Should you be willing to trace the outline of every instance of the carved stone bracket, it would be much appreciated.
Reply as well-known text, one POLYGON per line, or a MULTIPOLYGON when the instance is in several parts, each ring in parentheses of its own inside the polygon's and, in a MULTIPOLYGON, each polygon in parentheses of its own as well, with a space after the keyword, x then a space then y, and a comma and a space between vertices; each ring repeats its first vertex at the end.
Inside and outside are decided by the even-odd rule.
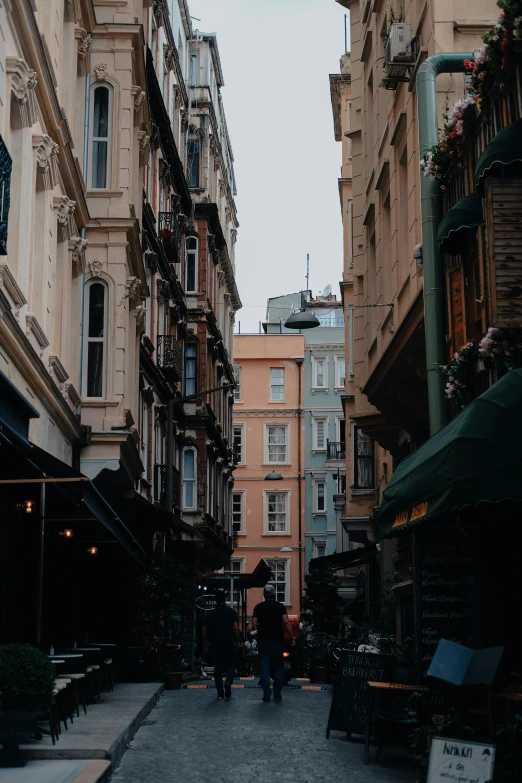
POLYGON ((108 65, 104 63, 100 63, 96 65, 95 64, 94 69, 95 80, 100 81, 107 81, 108 75, 108 65))
POLYGON ((237 234, 238 236, 237 228, 236 230, 235 228, 231 230, 231 239, 233 244, 235 244, 237 241, 237 234))
POLYGON ((224 181, 222 179, 220 182, 219 189, 219 193, 220 197, 224 197, 226 193, 226 186, 224 181))
POLYGON ((77 44, 77 75, 81 77, 85 76, 90 71, 91 65, 90 58, 91 42, 86 30, 80 27, 76 27, 75 32, 75 37, 77 44))
POLYGON ((158 259, 157 254, 153 252, 150 248, 149 248, 144 251, 143 255, 144 255, 145 262, 151 274, 155 274, 158 270, 158 259))
POLYGON ((95 258, 88 261, 88 266, 92 277, 100 277, 105 265, 103 263, 99 258, 95 258))
POLYGON ((73 215, 75 209, 76 203, 65 196, 58 196, 53 199, 54 207, 57 213, 58 229, 58 237, 59 241, 65 241, 71 239, 76 233, 76 226, 73 215))
POLYGON ((143 333, 145 329, 145 320, 146 308, 144 304, 139 304, 132 310, 133 314, 136 319, 136 329, 139 334, 143 333))
POLYGON ((225 273, 220 269, 217 274, 218 280, 220 285, 224 285, 225 281, 225 273))
POLYGON ((15 315, 18 321, 21 307, 28 303, 22 291, 18 285, 6 262, 0 261, 0 291, 3 287, 14 305, 15 311, 15 315))
POLYGON ((86 265, 85 252, 88 245, 88 241, 78 237, 74 237, 69 240, 69 249, 72 251, 71 258, 73 265, 78 274, 85 271, 86 265))
POLYGON ((140 154, 145 155, 150 143, 150 137, 143 131, 138 131, 137 135, 138 137, 140 148, 140 154))
POLYGON ((181 127, 183 131, 186 131, 188 127, 189 113, 187 109, 181 109, 180 113, 181 123, 181 127))
POLYGON ((175 57, 173 49, 170 45, 164 45, 164 56, 165 68, 167 72, 175 70, 175 57))
POLYGON ((218 171, 220 168, 222 160, 221 155, 217 154, 214 157, 214 171, 218 171))
POLYGON ((69 379, 69 375, 63 366, 58 357, 53 355, 49 355, 49 362, 48 371, 50 375, 58 386, 62 383, 64 383, 69 379))
POLYGON ((35 90, 37 83, 37 75, 35 71, 28 68, 24 60, 13 57, 6 57, 6 71, 11 77, 11 92, 16 100, 19 108, 22 127, 31 127, 37 120, 37 104, 35 94, 35 90))
POLYGON ((160 171, 159 172, 159 176, 161 181, 165 186, 169 186, 171 182, 171 170, 169 164, 163 158, 159 162, 160 171))
POLYGON ((61 384, 60 388, 62 395, 69 406, 74 412, 81 401, 81 399, 73 384, 69 382, 66 382, 61 384))
POLYGON ((227 225, 232 219, 232 214, 231 210, 229 206, 227 206, 225 210, 225 218, 227 225))
POLYGON ((133 85, 131 88, 131 92, 133 96, 134 110, 134 126, 139 125, 140 111, 144 101, 146 95, 139 85, 133 85))
POLYGON ((173 89, 174 105, 176 110, 179 110, 181 106, 182 93, 179 85, 175 84, 174 86, 173 84, 173 89))
POLYGON ((209 135, 209 148, 212 155, 216 155, 219 151, 219 147, 216 138, 214 134, 209 135))
POLYGON ((152 150, 157 150, 160 145, 160 137, 161 139, 159 127, 152 123, 152 131, 150 139, 150 143, 152 150))
POLYGON ((183 213, 179 213, 177 216, 178 223, 182 234, 186 234, 189 224, 189 220, 187 216, 183 213))
POLYGON ((152 7, 155 21, 158 28, 164 25, 165 16, 168 20, 168 10, 166 6, 165 0, 153 0, 152 7))
POLYGON ((158 280, 158 292, 160 296, 164 299, 171 299, 171 294, 170 283, 165 280, 158 280))
POLYGON ((228 305, 230 305, 231 301, 231 295, 227 292, 225 292, 224 295, 224 302, 228 305))
POLYGON ((60 150, 58 144, 53 141, 50 136, 44 134, 41 138, 36 150, 36 155, 38 168, 43 180, 44 190, 52 190, 59 183, 59 174, 57 158, 60 150))
POLYGON ((132 303, 134 300, 139 299, 139 296, 141 287, 141 283, 140 279, 134 276, 130 276, 132 277, 127 278, 125 285, 126 294, 125 295, 132 303))
POLYGON ((38 321, 34 314, 28 313, 26 316, 26 335, 29 337, 34 336, 40 349, 40 356, 42 356, 45 350, 49 345, 49 341, 38 321))

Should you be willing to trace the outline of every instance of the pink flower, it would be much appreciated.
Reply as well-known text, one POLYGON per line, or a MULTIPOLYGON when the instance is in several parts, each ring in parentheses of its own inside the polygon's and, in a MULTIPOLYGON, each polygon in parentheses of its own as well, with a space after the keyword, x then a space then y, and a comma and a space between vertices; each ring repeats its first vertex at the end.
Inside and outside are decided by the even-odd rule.
POLYGON ((471 70, 472 68, 472 61, 469 59, 465 59, 463 63, 466 70, 471 70))

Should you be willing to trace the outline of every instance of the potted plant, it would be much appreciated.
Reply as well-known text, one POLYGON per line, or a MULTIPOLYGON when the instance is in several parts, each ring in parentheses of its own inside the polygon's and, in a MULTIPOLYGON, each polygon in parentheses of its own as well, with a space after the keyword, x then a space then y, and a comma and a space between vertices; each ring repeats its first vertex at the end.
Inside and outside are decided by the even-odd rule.
POLYGON ((0 765, 5 766, 23 766, 26 762, 20 757, 19 742, 35 735, 40 730, 35 718, 38 712, 48 708, 51 702, 55 681, 55 672, 53 666, 45 654, 35 647, 27 644, 0 644, 0 742, 3 746, 0 765))
POLYGON ((331 652, 335 647, 339 646, 339 640, 337 636, 324 633, 323 632, 309 634, 302 653, 302 660, 311 682, 320 683, 329 683, 331 679, 331 667, 332 661, 331 652))

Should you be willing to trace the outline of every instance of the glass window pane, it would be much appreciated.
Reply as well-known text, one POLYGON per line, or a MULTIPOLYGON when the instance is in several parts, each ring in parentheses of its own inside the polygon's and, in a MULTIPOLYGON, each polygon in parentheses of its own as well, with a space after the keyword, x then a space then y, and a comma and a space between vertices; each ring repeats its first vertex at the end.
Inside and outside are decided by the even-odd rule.
POLYGON ((185 501, 184 506, 187 508, 194 508, 194 486, 195 486, 193 481, 188 481, 184 483, 185 495, 185 501))
POLYGON ((103 141, 93 141, 92 186, 92 187, 97 189, 106 187, 107 181, 107 142, 103 141))
POLYGON ((105 319, 104 315, 105 305, 105 286, 101 283, 93 283, 89 288, 89 326, 88 337, 103 338, 104 334, 104 327, 105 319))
POLYGON ((93 130, 93 138, 108 138, 109 107, 109 89, 105 87, 97 87, 94 93, 94 107, 93 130))
POLYGON ((103 342, 89 342, 88 347, 87 388, 87 397, 103 397, 103 354, 104 346, 103 342))
POLYGON ((186 291, 196 291, 196 254, 192 252, 187 253, 186 266, 186 291))
POLYGON ((195 479, 195 454, 193 450, 188 450, 184 452, 184 470, 183 475, 185 479, 195 479))

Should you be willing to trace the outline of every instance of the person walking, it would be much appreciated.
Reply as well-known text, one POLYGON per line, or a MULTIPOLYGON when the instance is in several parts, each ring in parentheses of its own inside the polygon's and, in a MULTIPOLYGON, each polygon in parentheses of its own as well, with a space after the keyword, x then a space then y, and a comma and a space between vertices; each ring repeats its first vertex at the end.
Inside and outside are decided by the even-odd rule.
POLYGON ((237 614, 234 609, 226 606, 226 598, 224 593, 220 591, 216 593, 216 608, 209 612, 205 623, 202 629, 204 649, 210 647, 213 655, 214 667, 214 677, 218 699, 230 699, 232 694, 232 687, 236 668, 236 649, 240 639, 240 633, 237 614), (224 671, 226 675, 225 685, 223 688, 223 675, 224 671))
POLYGON ((284 683, 284 631, 286 630, 290 636, 293 646, 295 642, 292 627, 288 617, 286 607, 276 600, 276 593, 273 585, 266 585, 263 591, 264 602, 258 604, 254 607, 252 622, 252 630, 257 630, 258 649, 261 673, 261 685, 263 689, 263 702, 270 702, 271 696, 270 677, 272 671, 274 682, 273 693, 275 702, 282 702, 282 690, 284 683))

